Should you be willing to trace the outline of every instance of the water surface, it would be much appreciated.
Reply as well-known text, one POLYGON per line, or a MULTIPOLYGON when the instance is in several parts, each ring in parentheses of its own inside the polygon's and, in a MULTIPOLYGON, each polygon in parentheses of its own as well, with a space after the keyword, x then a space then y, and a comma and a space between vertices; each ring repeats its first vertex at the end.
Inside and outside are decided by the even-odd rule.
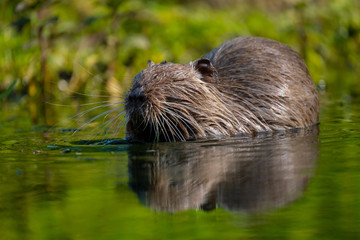
POLYGON ((332 99, 323 97, 320 116, 321 124, 314 128, 270 135, 263 134, 252 138, 238 137, 178 143, 140 144, 94 144, 103 142, 99 140, 80 142, 90 133, 80 132, 69 138, 69 134, 56 128, 33 127, 26 113, 26 104, 5 105, 0 124, 2 134, 0 138, 0 239, 360 239, 360 107, 359 100, 346 98, 332 99))

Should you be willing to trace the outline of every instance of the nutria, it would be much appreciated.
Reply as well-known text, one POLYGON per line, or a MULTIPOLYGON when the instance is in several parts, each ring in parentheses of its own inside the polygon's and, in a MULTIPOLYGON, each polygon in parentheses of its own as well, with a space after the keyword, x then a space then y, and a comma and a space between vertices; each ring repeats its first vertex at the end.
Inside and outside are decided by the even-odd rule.
POLYGON ((294 128, 302 128, 316 124, 318 120, 318 99, 317 92, 307 68, 303 60, 298 53, 286 45, 275 41, 257 37, 241 37, 227 41, 201 58, 188 64, 176 64, 164 61, 158 64, 149 61, 148 67, 135 76, 133 85, 127 94, 125 100, 125 107, 127 123, 126 130, 127 138, 131 141, 183 141, 214 136, 249 135, 259 132, 284 130, 294 128))

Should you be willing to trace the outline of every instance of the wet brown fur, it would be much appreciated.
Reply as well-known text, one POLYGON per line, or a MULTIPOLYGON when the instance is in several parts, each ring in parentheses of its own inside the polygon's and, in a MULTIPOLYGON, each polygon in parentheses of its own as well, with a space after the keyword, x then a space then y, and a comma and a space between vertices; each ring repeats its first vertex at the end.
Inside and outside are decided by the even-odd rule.
POLYGON ((306 66, 300 55, 286 45, 267 39, 252 37, 243 37, 227 41, 202 58, 189 64, 182 64, 166 63, 154 64, 150 62, 148 67, 135 76, 134 82, 125 99, 125 107, 127 115, 127 138, 134 141, 181 141, 212 136, 226 136, 240 134, 250 135, 257 132, 283 130, 310 126, 318 122, 318 99, 317 92, 306 66))

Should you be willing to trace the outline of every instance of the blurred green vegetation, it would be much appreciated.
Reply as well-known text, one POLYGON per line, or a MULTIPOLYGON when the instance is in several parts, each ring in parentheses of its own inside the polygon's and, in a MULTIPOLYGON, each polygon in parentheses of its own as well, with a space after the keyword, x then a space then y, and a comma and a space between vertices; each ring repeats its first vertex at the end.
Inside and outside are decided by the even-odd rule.
POLYGON ((277 40, 292 46, 305 58, 314 82, 339 95, 359 96, 360 92, 359 76, 360 72, 360 2, 356 0, 320 0, 316 1, 296 0, 267 1, 263 0, 201 0, 187 1, 173 0, 169 1, 151 0, 91 0, 87 1, 53 0, 25 0, 21 1, 3 0, 0 4, 0 67, 2 74, 0 80, 0 93, 11 90, 16 79, 20 79, 7 99, 29 98, 35 107, 39 102, 68 98, 75 93, 85 93, 93 96, 98 95, 122 96, 131 84, 132 78, 137 72, 146 67, 148 58, 158 63, 163 60, 184 63, 197 59, 221 43, 236 36, 260 36, 277 40))

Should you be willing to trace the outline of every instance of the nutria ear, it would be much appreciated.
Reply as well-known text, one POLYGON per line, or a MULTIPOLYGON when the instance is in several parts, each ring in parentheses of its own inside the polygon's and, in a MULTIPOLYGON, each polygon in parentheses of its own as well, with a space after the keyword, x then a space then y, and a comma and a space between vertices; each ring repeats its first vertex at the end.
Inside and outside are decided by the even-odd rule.
POLYGON ((148 60, 148 66, 146 67, 151 67, 152 66, 156 64, 153 62, 154 61, 148 60))
POLYGON ((211 81, 215 71, 215 69, 211 63, 209 59, 203 58, 202 58, 195 61, 194 66, 195 70, 197 70, 203 76, 203 80, 207 81, 211 81))

